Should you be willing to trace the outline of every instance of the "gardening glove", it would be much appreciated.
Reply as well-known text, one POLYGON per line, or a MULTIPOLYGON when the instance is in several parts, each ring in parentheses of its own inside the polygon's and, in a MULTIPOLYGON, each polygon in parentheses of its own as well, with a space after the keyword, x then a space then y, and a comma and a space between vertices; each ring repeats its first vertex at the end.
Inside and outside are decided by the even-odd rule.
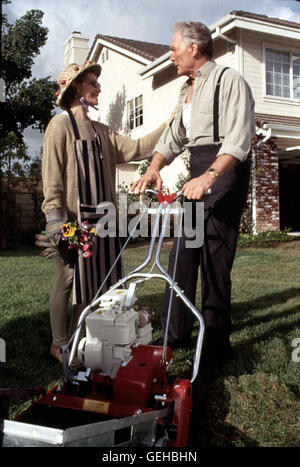
POLYGON ((35 240, 35 245, 39 247, 45 247, 43 248, 51 247, 51 243, 48 236, 42 233, 40 234, 36 234, 35 236, 36 242, 35 240))
POLYGON ((78 259, 78 254, 77 250, 68 250, 68 242, 63 241, 61 237, 61 228, 64 222, 65 221, 61 221, 55 220, 55 222, 49 222, 46 226, 46 233, 50 243, 50 247, 45 250, 43 256, 50 258, 57 256, 61 257, 65 263, 72 267, 74 266, 78 259))
POLYGON ((52 223, 48 223, 46 226, 46 234, 49 239, 51 245, 56 247, 58 245, 60 238, 61 227, 63 223, 63 221, 61 221, 61 222, 53 224, 52 223))
POLYGON ((59 254, 57 247, 52 246, 50 247, 45 249, 40 253, 40 257, 41 256, 47 259, 52 259, 60 255, 59 254))
POLYGON ((66 222, 66 214, 63 208, 54 208, 46 214, 46 222, 47 220, 46 229, 46 234, 48 237, 51 243, 51 245, 56 247, 59 243, 60 237, 61 228, 64 222, 66 222))
POLYGON ((52 245, 48 236, 44 234, 36 234, 35 239, 36 237, 35 245, 39 247, 44 248, 40 254, 40 256, 44 257, 48 259, 51 259, 59 255, 58 248, 52 245))

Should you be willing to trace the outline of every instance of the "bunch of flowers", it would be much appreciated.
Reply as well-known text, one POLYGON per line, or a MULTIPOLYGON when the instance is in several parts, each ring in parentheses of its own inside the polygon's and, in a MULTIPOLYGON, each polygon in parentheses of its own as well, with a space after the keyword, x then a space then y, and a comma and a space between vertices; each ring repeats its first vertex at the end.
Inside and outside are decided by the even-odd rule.
POLYGON ((68 250, 83 250, 83 257, 88 258, 92 255, 93 238, 96 234, 96 228, 89 229, 88 222, 84 221, 81 225, 77 222, 69 222, 62 225, 60 236, 63 241, 68 242, 68 250))

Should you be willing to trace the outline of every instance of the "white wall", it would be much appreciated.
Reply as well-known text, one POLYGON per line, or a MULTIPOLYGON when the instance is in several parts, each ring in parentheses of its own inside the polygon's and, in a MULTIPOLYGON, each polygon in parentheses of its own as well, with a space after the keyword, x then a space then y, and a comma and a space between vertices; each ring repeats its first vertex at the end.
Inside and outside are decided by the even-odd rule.
POLYGON ((214 58, 217 64, 221 65, 228 66, 238 71, 238 64, 236 54, 236 49, 234 44, 219 39, 215 41, 214 46, 214 58))
POLYGON ((242 31, 243 59, 244 76, 252 90, 255 101, 255 111, 258 113, 299 117, 300 106, 300 102, 285 98, 265 97, 265 73, 263 59, 263 52, 264 44, 274 49, 291 50, 300 54, 300 44, 295 40, 280 38, 260 33, 252 33, 248 31, 242 31))
MULTIPOLYGON (((143 93, 143 88, 137 78, 137 73, 140 69, 142 64, 132 60, 119 53, 111 49, 108 49, 108 60, 102 63, 101 54, 98 61, 102 67, 102 71, 99 79, 101 86, 101 93, 99 97, 99 106, 100 111, 97 115, 94 111, 93 116, 103 123, 111 124, 114 119, 114 128, 120 133, 125 133, 127 120, 126 103, 131 98, 143 93)), ((106 53, 107 48, 104 48, 102 53, 106 53)))
POLYGON ((300 107, 300 101, 291 99, 266 96, 265 85, 264 50, 266 46, 275 49, 294 52, 300 54, 300 46, 299 41, 294 40, 270 35, 246 30, 239 29, 230 37, 237 40, 238 46, 219 39, 214 42, 215 54, 215 59, 218 64, 227 65, 239 71, 251 87, 255 103, 255 112, 260 113, 287 116, 299 117, 300 107))
MULTIPOLYGON (((100 56, 98 61, 102 67, 102 72, 99 79, 101 86, 101 93, 99 99, 99 113, 91 109, 90 117, 107 124, 119 133, 127 134, 127 101, 141 94, 143 95, 143 100, 144 120, 143 125, 131 131, 130 136, 134 139, 141 137, 152 131, 168 119, 172 113, 176 105, 181 85, 187 78, 179 78, 153 90, 153 78, 150 77, 144 80, 138 73, 145 65, 137 62, 111 49, 108 50, 108 60, 102 63, 102 55, 106 48, 104 48, 100 56)), ((178 178, 178 173, 186 173, 186 169, 183 161, 180 156, 169 166, 162 170, 162 176, 164 185, 173 191, 178 178)), ((123 164, 118 170, 116 183, 117 187, 123 182, 129 184, 139 178, 138 170, 138 164, 129 165, 127 170, 123 164)))
MULTIPOLYGON (((149 77, 143 81, 144 85, 144 112, 145 116, 143 128, 139 127, 132 132, 132 137, 135 138, 148 133, 164 122, 168 120, 176 106, 181 86, 186 79, 186 77, 180 77, 168 82, 162 86, 157 87, 153 90, 153 86, 155 78, 149 77)), ((168 166, 161 170, 161 174, 164 186, 169 188, 172 193, 175 189, 175 185, 178 180, 178 175, 182 173, 186 174, 186 168, 182 157, 179 156, 168 166)))

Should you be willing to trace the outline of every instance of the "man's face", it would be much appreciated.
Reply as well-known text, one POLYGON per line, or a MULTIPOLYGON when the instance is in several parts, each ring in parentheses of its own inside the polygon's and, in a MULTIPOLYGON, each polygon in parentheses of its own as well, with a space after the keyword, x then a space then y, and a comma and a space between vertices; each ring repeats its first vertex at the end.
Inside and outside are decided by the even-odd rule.
POLYGON ((170 59, 174 64, 177 68, 177 72, 178 76, 186 75, 188 76, 194 71, 195 60, 192 47, 192 44, 188 45, 185 44, 184 40, 180 31, 174 34, 172 42, 170 47, 171 51, 171 55, 170 59))

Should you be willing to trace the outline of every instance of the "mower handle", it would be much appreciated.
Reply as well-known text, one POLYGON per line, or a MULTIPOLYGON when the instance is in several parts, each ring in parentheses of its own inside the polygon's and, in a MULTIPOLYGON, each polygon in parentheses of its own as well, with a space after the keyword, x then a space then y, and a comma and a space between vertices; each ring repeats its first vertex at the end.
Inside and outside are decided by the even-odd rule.
MULTIPOLYGON (((151 193, 157 196, 161 193, 162 194, 163 194, 162 191, 160 191, 153 189, 146 189, 146 193, 151 193)), ((176 191, 176 196, 172 199, 172 203, 179 197, 182 195, 182 191, 181 190, 177 192, 176 191)))
MULTIPOLYGON (((157 190, 151 189, 146 189, 146 193, 151 193, 157 196, 159 193, 163 193, 162 192, 157 190)), ((177 193, 176 191, 176 195, 172 201, 173 202, 179 197, 184 194, 183 193, 180 189, 177 193)), ((203 194, 211 194, 212 192, 211 188, 210 188, 203 194)))
MULTIPOLYGON (((153 253, 156 235, 159 230, 159 225, 160 217, 164 210, 164 203, 160 203, 156 216, 154 229, 150 244, 148 255, 144 262, 140 265, 132 272, 126 275, 110 288, 111 291, 126 283, 130 279, 137 277, 142 277, 147 279, 157 277, 165 280, 178 296, 185 304, 199 321, 199 332, 197 341, 195 358, 192 378, 191 383, 195 380, 198 372, 205 327, 202 316, 191 302, 185 297, 184 293, 173 279, 162 266, 160 262, 160 254, 166 226, 166 223, 171 211, 171 206, 176 199, 182 195, 182 191, 178 191, 173 199, 167 205, 165 219, 162 226, 162 230, 159 236, 158 245, 155 262, 158 268, 162 274, 140 274, 140 272, 151 260, 153 253)), ((93 307, 100 302, 101 298, 99 295, 106 280, 106 278, 101 285, 96 295, 90 304, 85 308, 80 316, 76 332, 72 337, 73 343, 68 363, 67 360, 67 350, 65 353, 65 374, 68 378, 68 371, 74 357, 78 343, 80 330, 84 319, 93 307)), ((160 194, 159 190, 147 189, 146 192, 156 195, 160 194)), ((131 237, 131 233, 115 262, 116 262, 126 246, 128 241, 131 237)), ((164 344, 164 355, 167 343, 166 341, 164 344)), ((114 265, 106 276, 108 277, 114 265)))

